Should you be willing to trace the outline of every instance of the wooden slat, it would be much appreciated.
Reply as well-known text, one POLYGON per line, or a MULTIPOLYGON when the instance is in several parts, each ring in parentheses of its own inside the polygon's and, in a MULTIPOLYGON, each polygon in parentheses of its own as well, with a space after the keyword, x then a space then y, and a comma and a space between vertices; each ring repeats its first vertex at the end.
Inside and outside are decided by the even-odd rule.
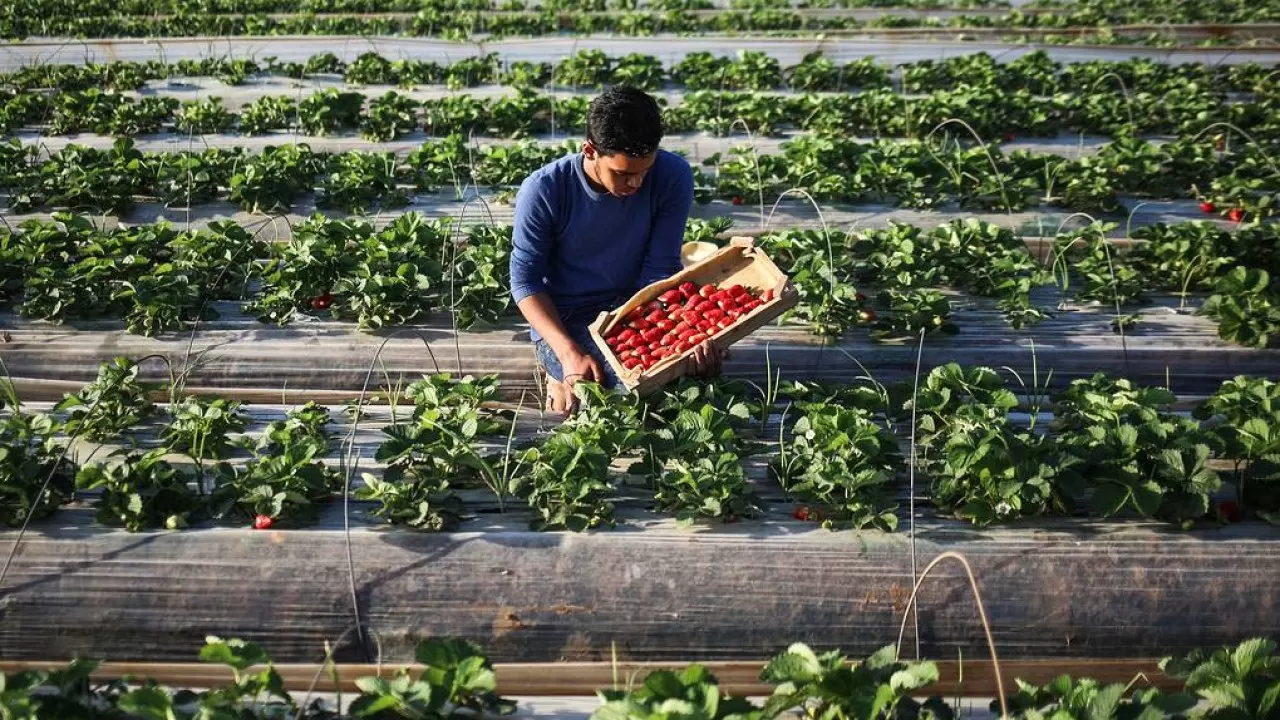
MULTIPOLYGON (((592 696, 600 689, 625 686, 658 669, 679 669, 687 663, 632 663, 571 662, 565 663, 495 663, 499 693, 510 696, 592 696)), ((1013 677, 1041 685, 1057 676, 1092 677, 1105 684, 1127 684, 1137 679, 1136 687, 1158 687, 1165 690, 1178 690, 1183 683, 1160 672, 1155 658, 1126 659, 1018 660, 1002 662, 1001 670, 1008 693, 1013 687, 1013 677)), ((231 672, 222 666, 191 663, 106 662, 93 675, 94 679, 151 678, 169 687, 205 688, 232 682, 231 672)), ((388 677, 401 668, 415 669, 413 665, 336 664, 338 683, 333 684, 330 671, 320 664, 291 663, 275 665, 289 691, 306 691, 313 688, 318 692, 356 692, 355 679, 380 674, 388 677)), ((936 661, 941 678, 927 692, 948 697, 991 697, 997 694, 994 666, 989 659, 936 661)), ((716 675, 724 691, 733 695, 760 696, 771 694, 772 687, 758 679, 766 660, 753 661, 710 661, 701 663, 716 675)), ((66 663, 25 661, 0 661, 0 671, 11 673, 26 669, 58 669, 66 663)))

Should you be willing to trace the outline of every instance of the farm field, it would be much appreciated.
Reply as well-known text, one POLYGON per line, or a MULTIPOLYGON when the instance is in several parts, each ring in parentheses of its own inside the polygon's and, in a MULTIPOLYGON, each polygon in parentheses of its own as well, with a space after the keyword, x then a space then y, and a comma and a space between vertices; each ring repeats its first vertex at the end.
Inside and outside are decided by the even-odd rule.
POLYGON ((1101 717, 1226 717, 1219 693, 1196 678, 1233 651, 1249 717, 1275 717, 1275 643, 1280 611, 1280 3, 1140 0, 543 0, 237 0, 13 1, 0 14, 0 371, 0 709, 34 706, 33 719, 105 702, 135 716, 212 717, 340 717, 300 699, 325 661, 338 662, 353 703, 341 717, 434 717, 510 710, 500 695, 532 696, 515 717, 659 718, 659 704, 735 695, 701 717, 953 717, 960 695, 1010 698, 964 712, 1028 717, 1115 697, 1101 717), (544 380, 508 288, 514 191, 534 169, 579 149, 592 96, 621 82, 647 89, 663 106, 664 146, 688 160, 696 182, 686 242, 750 237, 792 278, 797 307, 733 347, 722 380, 678 383, 647 399, 581 388, 584 409, 567 422, 543 410, 544 380), (156 676, 169 687, 233 686, 195 694, 109 685, 86 691, 76 657, 108 660, 95 677, 156 676), (1006 673, 992 667, 965 568, 947 561, 920 584, 915 615, 908 602, 922 569, 943 552, 967 558, 1006 673), (693 661, 720 675, 665 675, 595 705, 544 696, 582 694, 693 661), (382 662, 415 666, 397 681, 354 681, 382 662), (283 675, 243 671, 272 658, 283 675), (847 696, 888 703, 869 712, 847 696))

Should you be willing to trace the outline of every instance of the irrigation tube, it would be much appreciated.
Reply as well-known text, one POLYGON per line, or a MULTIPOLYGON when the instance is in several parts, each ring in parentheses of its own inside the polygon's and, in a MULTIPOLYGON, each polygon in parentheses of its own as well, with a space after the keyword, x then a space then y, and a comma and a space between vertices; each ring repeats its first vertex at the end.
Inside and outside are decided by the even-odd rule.
POLYGON ((947 551, 937 556, 924 570, 915 583, 900 628, 897 644, 898 655, 900 656, 902 643, 905 632, 907 617, 915 612, 918 592, 923 582, 930 572, 944 560, 951 559, 960 563, 964 569, 971 587, 988 646, 996 681, 998 697, 1001 710, 1001 718, 1005 720, 1009 717, 1005 691, 998 657, 985 608, 971 566, 962 554, 952 551, 947 551))

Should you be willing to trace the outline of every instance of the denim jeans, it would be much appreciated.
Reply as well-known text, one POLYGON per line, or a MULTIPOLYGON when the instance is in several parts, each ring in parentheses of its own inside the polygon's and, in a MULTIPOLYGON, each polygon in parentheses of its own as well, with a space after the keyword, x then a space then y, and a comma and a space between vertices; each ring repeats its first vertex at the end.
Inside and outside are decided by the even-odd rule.
MULTIPOLYGON (((588 325, 594 321, 600 311, 621 304, 617 301, 604 308, 592 308, 564 314, 561 319, 567 332, 577 345, 599 362, 605 373, 605 380, 603 384, 607 387, 617 389, 621 384, 612 368, 605 359, 590 334, 588 325)), ((560 361, 545 340, 539 339, 534 342, 535 353, 538 364, 556 381, 563 381, 564 371, 560 361)))

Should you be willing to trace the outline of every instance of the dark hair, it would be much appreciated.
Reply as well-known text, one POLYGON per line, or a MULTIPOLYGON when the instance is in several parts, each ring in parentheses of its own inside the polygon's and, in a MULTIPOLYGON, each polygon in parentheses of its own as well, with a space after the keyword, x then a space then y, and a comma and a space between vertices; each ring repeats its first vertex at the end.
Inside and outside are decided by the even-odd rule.
POLYGON ((610 155, 620 152, 632 157, 643 157, 655 151, 663 135, 663 128, 660 109, 654 98, 633 86, 617 85, 609 88, 592 100, 588 113, 587 137, 603 155, 610 155))

